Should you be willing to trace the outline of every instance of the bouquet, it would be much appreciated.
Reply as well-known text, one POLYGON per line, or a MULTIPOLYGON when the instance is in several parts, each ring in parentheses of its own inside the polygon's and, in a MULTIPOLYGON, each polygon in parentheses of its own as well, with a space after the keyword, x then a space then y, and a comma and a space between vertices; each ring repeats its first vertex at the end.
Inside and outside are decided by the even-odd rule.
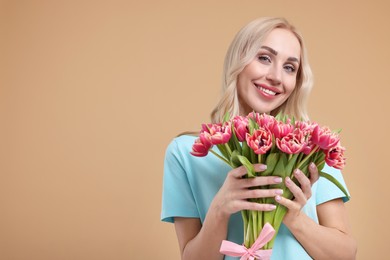
MULTIPOLYGON (((332 182, 348 196, 347 192, 341 184, 330 175, 322 171, 325 164, 341 170, 345 164, 345 148, 341 146, 339 133, 331 131, 328 127, 322 127, 316 123, 295 120, 285 115, 280 114, 275 117, 270 115, 252 112, 245 117, 239 116, 231 118, 227 113, 222 123, 210 124, 203 124, 199 136, 193 144, 191 154, 200 157, 206 156, 210 152, 233 168, 243 165, 247 171, 245 178, 250 178, 258 176, 278 176, 284 178, 288 176, 297 184, 299 184, 292 173, 297 168, 309 177, 308 165, 312 162, 317 166, 320 176, 325 177, 332 182), (264 172, 256 173, 253 164, 257 163, 267 164, 267 168, 264 172), (217 147, 220 153, 211 149, 213 145, 217 147)), ((273 228, 276 234, 288 209, 275 202, 273 198, 258 198, 251 201, 276 205, 276 209, 268 212, 245 210, 241 212, 244 225, 244 244, 241 249, 242 254, 235 252, 231 256, 237 256, 249 253, 253 256, 260 256, 262 250, 271 254, 275 237, 269 230, 269 223, 273 228), (266 241, 260 241, 267 237, 266 241)), ((276 188, 283 189, 284 198, 292 199, 293 195, 283 182, 278 184, 260 187, 261 188, 276 188)))

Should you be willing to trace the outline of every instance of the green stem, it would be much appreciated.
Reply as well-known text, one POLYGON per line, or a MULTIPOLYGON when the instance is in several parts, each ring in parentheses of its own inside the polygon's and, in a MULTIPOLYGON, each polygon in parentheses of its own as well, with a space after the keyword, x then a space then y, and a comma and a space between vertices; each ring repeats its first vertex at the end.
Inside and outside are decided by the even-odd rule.
POLYGON ((249 210, 248 212, 248 223, 246 231, 245 241, 245 245, 248 249, 249 248, 251 247, 253 242, 251 241, 253 240, 252 237, 252 231, 251 233, 252 227, 252 222, 253 224, 252 218, 249 210))
POLYGON ((232 167, 232 166, 229 161, 228 161, 217 153, 215 151, 211 150, 209 151, 212 153, 227 164, 231 167, 232 167))
POLYGON ((232 153, 232 152, 228 144, 226 143, 225 142, 225 146, 229 154, 229 157, 232 153))
POLYGON ((308 154, 310 155, 308 155, 298 164, 297 168, 299 168, 313 155, 319 148, 319 146, 317 146, 308 154))
POLYGON ((244 242, 245 246, 247 243, 247 239, 246 241, 247 235, 248 219, 247 210, 241 210, 242 219, 243 219, 244 235, 244 242))
POLYGON ((257 217, 257 211, 253 211, 253 210, 251 211, 252 215, 253 224, 252 229, 254 241, 257 237, 258 228, 257 223, 258 225, 257 217))
MULTIPOLYGON (((305 153, 301 152, 298 157, 297 162, 298 165, 302 159, 302 157, 305 155, 303 154, 305 153)), ((294 167, 295 170, 297 167, 294 167)))
POLYGON ((263 220, 263 211, 257 211, 258 213, 258 230, 257 235, 258 237, 264 225, 263 220))

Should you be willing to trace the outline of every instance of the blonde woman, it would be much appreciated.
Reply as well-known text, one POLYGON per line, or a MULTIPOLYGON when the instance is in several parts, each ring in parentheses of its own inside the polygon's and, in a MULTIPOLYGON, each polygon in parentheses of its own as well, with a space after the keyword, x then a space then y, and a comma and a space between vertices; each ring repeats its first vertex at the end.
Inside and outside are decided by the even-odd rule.
MULTIPOLYGON (((325 179, 318 177, 318 172, 314 164, 310 167, 310 179, 299 171, 295 171, 294 175, 300 183, 300 187, 289 180, 275 177, 258 177, 250 179, 241 178, 246 172, 244 166, 232 170, 217 158, 211 155, 204 158, 193 157, 190 153, 195 136, 183 135, 174 139, 167 148, 164 167, 163 201, 161 217, 163 221, 174 223, 182 258, 187 260, 194 259, 235 259, 219 253, 221 242, 226 239, 242 245, 243 227, 240 210, 250 210, 269 211, 274 210, 275 205, 249 202, 249 198, 275 197, 277 202, 287 207, 288 211, 276 238, 271 259, 356 259, 356 244, 351 235, 347 214, 344 204, 348 199, 337 187, 325 179), (295 197, 292 201, 284 198, 281 189, 249 189, 255 187, 278 183, 284 181, 295 197)), ((308 120, 305 106, 308 94, 312 86, 312 76, 303 40, 299 32, 283 18, 261 18, 250 23, 239 31, 230 46, 225 59, 221 98, 211 115, 212 122, 220 122, 227 111, 233 116, 238 115, 246 115, 252 111, 263 113, 275 114, 281 111, 297 118, 308 120)), ((345 185, 340 171, 325 165, 324 170, 345 185)), ((257 172, 265 170, 265 165, 258 164, 254 166, 257 172)))

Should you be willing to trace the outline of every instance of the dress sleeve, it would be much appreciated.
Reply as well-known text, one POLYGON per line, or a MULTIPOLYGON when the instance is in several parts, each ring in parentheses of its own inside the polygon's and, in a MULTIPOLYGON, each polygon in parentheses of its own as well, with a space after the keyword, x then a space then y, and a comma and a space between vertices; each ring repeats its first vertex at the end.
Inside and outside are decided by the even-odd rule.
MULTIPOLYGON (((320 177, 318 181, 316 200, 316 205, 318 205, 331 200, 339 198, 342 198, 344 202, 347 202, 349 199, 338 187, 324 177, 320 177)), ((349 192, 346 186, 344 179, 340 170, 336 169, 325 164, 323 171, 331 175, 344 186, 344 187, 347 191, 347 192, 349 196, 349 192)))
POLYGON ((180 151, 178 142, 175 138, 167 148, 165 156, 164 167, 163 187, 161 221, 174 223, 174 217, 192 217, 199 218, 199 214, 188 178, 187 173, 183 166, 183 158, 180 151))

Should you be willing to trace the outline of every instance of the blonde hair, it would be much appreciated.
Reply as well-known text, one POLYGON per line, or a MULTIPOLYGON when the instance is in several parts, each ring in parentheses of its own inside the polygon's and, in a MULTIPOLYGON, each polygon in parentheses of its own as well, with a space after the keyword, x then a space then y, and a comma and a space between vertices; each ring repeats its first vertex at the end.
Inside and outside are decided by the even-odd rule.
POLYGON ((253 21, 248 24, 239 31, 233 40, 229 48, 225 57, 222 82, 222 93, 219 101, 211 114, 211 121, 215 123, 223 120, 224 115, 228 112, 233 117, 240 114, 240 108, 237 90, 237 80, 238 76, 245 66, 249 64, 256 56, 265 38, 273 29, 278 28, 286 29, 292 32, 297 38, 301 47, 301 52, 300 63, 297 75, 296 85, 290 97, 280 106, 271 112, 271 115, 275 115, 280 112, 293 116, 298 119, 308 120, 308 116, 306 106, 308 96, 313 84, 313 78, 311 69, 308 62, 307 53, 301 34, 284 18, 261 18, 253 21))

